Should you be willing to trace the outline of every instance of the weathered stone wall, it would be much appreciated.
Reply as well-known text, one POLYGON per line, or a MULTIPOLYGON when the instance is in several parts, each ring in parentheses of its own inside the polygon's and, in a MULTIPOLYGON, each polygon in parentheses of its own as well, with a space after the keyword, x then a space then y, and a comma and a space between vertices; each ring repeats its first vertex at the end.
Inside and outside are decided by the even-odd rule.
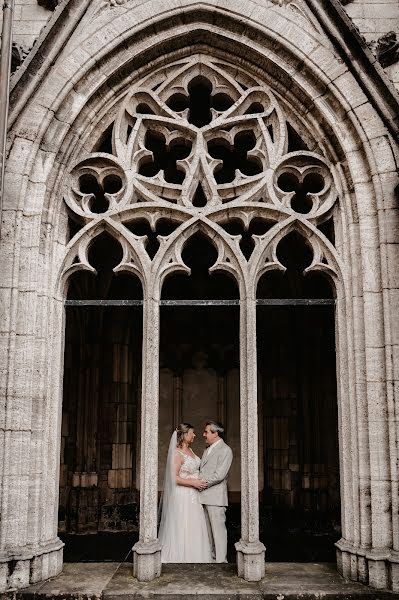
MULTIPOLYGON (((384 42, 384 37, 387 33, 392 31, 397 34, 396 39, 399 43, 399 2, 396 0, 353 0, 345 7, 348 14, 351 18, 361 34, 369 44, 374 52, 378 52, 378 48, 379 44, 384 42)), ((396 59, 394 63, 384 67, 388 76, 395 85, 399 88, 399 48, 394 51, 396 59)))
POLYGON ((383 35, 392 30, 399 33, 399 5, 397 0, 353 0, 344 7, 361 34, 369 42, 374 42, 383 35))
MULTIPOLYGON (((37 39, 42 29, 47 23, 52 15, 52 11, 45 7, 39 5, 37 0, 15 0, 14 24, 13 29, 13 39, 14 43, 25 51, 29 50, 37 39)), ((2 20, 2 10, 0 16, 0 24, 2 20)))

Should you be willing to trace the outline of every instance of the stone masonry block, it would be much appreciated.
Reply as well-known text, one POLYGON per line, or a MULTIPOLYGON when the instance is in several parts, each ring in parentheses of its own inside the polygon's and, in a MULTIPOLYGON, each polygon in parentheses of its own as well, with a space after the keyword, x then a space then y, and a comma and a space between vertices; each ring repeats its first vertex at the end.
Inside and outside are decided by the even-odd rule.
POLYGON ((29 585, 30 565, 30 560, 17 560, 12 573, 9 577, 9 587, 18 589, 29 585))
POLYGON ((47 107, 35 103, 30 109, 28 113, 22 114, 18 124, 17 135, 27 140, 35 141, 38 136, 38 132, 42 129, 44 124, 48 121, 51 114, 47 107))
POLYGON ((31 170, 32 162, 32 154, 34 150, 34 145, 33 141, 27 140, 16 136, 10 151, 9 157, 7 160, 7 166, 6 171, 11 173, 29 175, 31 170))
MULTIPOLYGON (((30 294, 32 299, 37 296, 38 278, 39 277, 37 265, 37 248, 36 250, 33 243, 31 248, 20 248, 20 254, 21 258, 19 276, 19 285, 21 290, 20 294, 30 294)), ((33 333, 35 324, 32 311, 36 303, 33 303, 28 309, 29 317, 31 321, 30 326, 32 327, 30 332, 33 333)), ((21 297, 21 301, 20 310, 22 310, 22 306, 23 298, 21 297)))
POLYGON ((11 316, 10 312, 12 292, 11 288, 0 288, 0 333, 6 333, 10 331, 11 320, 11 316))
POLYGON ((31 424, 31 399, 23 396, 15 395, 10 394, 8 397, 6 419, 7 426, 14 428, 16 430, 29 431, 31 424))
POLYGON ((40 21, 45 24, 49 18, 51 14, 46 8, 41 6, 37 4, 29 4, 21 6, 21 21, 40 21))
POLYGON ((387 588, 388 584, 388 578, 387 565, 384 560, 368 560, 369 574, 369 585, 376 589, 382 589, 387 588))
POLYGON ((42 473, 43 469, 43 446, 45 442, 42 430, 31 430, 30 449, 29 459, 30 467, 30 472, 33 474, 38 474, 42 473))
POLYGON ((5 475, 23 476, 29 474, 29 460, 28 460, 30 448, 30 437, 31 435, 29 431, 8 431, 4 441, 7 445, 9 451, 8 454, 8 460, 6 464, 4 464, 4 471, 5 475))
MULTIPOLYGON (((399 211, 396 209, 387 209, 379 211, 379 219, 380 225, 383 230, 383 241, 390 245, 395 245, 399 244, 399 211)), ((394 263, 391 263, 391 269, 393 269, 394 263)))
POLYGON ((47 22, 43 20, 34 20, 26 21, 20 20, 22 21, 16 21, 13 26, 13 30, 15 35, 28 34, 34 38, 38 37, 43 27, 47 22))
POLYGON ((384 325, 382 310, 382 294, 370 293, 364 293, 364 310, 365 332, 365 342, 366 348, 379 348, 383 347, 384 325))
POLYGON ((374 176, 372 180, 375 180, 381 191, 383 198, 383 204, 386 209, 393 208, 397 210, 399 193, 396 190, 399 183, 399 174, 396 169, 390 172, 380 173, 374 176))
POLYGON ((390 173, 396 169, 396 163, 393 152, 391 143, 388 136, 381 136, 371 140, 370 143, 375 159, 377 163, 377 168, 379 173, 383 173, 387 172, 390 173))
MULTIPOLYGON (((399 289, 392 289, 388 291, 388 296, 390 305, 391 315, 399 315, 399 289)), ((399 345, 399 319, 395 318, 392 323, 391 336, 391 342, 395 345, 399 345)))
POLYGON ((28 185, 28 176, 6 171, 4 181, 4 186, 3 209, 9 212, 13 211, 19 206, 21 197, 23 200, 26 194, 26 190, 28 185))
MULTIPOLYGON (((18 295, 18 308, 16 330, 17 335, 24 335, 28 336, 33 334, 35 330, 35 324, 34 317, 35 313, 36 295, 36 291, 20 291, 18 295)), ((25 359, 28 363, 28 358, 26 355, 25 359)))
POLYGON ((7 590, 8 586, 8 573, 9 567, 7 562, 3 562, 1 563, 0 564, 0 592, 4 592, 7 590))
POLYGON ((328 49, 323 46, 318 46, 310 53, 309 58, 317 68, 322 70, 323 74, 327 76, 332 81, 347 71, 347 67, 340 57, 328 49))
POLYGON ((387 131, 386 127, 378 114, 375 109, 370 103, 371 102, 367 102, 357 107, 353 111, 359 121, 360 126, 364 129, 365 133, 369 139, 381 136, 386 135, 387 131))
MULTIPOLYGON (((112 21, 110 21, 105 28, 104 26, 100 31, 91 32, 91 35, 82 42, 81 46, 86 53, 93 57, 100 54, 107 46, 114 46, 115 41, 118 37, 119 33, 114 27, 112 21)), ((105 81, 105 74, 104 79, 105 81)))
POLYGON ((352 74, 347 72, 341 75, 334 80, 334 86, 340 93, 344 100, 345 99, 348 104, 348 108, 355 108, 367 102, 367 98, 356 80, 352 74))
POLYGON ((398 594, 399 590, 399 562, 398 562, 393 563, 392 561, 391 566, 391 571, 392 591, 398 594))
POLYGON ((26 545, 27 524, 28 522, 29 475, 19 475, 9 475, 5 476, 4 481, 5 486, 8 491, 7 499, 2 508, 2 523, 4 539, 7 546, 11 548, 26 545))

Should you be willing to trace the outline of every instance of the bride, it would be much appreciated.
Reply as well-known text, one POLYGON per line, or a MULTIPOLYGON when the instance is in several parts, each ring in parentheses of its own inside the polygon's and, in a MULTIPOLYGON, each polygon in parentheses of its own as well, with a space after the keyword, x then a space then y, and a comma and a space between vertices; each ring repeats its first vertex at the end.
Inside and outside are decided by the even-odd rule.
POLYGON ((181 423, 172 435, 167 458, 163 496, 161 502, 161 516, 159 532, 159 539, 161 546, 161 559, 163 563, 207 563, 212 562, 211 551, 204 511, 199 501, 199 492, 207 487, 207 483, 199 478, 200 459, 190 447, 195 437, 193 426, 187 423, 181 423))

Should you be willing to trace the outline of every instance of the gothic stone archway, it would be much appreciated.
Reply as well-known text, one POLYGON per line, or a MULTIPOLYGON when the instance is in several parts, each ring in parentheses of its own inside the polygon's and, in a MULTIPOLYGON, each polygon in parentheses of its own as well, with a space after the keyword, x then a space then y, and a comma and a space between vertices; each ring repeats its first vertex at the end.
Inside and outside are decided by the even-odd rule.
POLYGON ((340 284, 339 258, 335 249, 319 227, 332 214, 337 198, 333 167, 322 153, 308 150, 307 139, 302 139, 272 91, 247 74, 236 70, 234 78, 230 63, 198 54, 170 64, 166 76, 163 69, 136 85, 120 107, 116 119, 99 138, 92 152, 73 166, 66 180, 65 201, 81 228, 71 239, 63 277, 81 270, 92 270, 87 253, 93 238, 104 228, 122 244, 124 256, 114 272, 132 271, 143 281, 144 301, 140 503, 140 540, 135 546, 135 575, 145 581, 160 572, 155 515, 157 498, 157 445, 154 437, 158 418, 159 311, 162 283, 173 272, 188 272, 181 255, 187 240, 197 231, 211 239, 217 250, 217 259, 210 271, 225 271, 236 279, 240 293, 241 519, 241 540, 237 545, 239 574, 249 580, 258 580, 264 575, 264 547, 259 541, 256 331, 256 288, 259 278, 267 271, 285 269, 276 254, 277 244, 294 229, 300 231, 312 249, 313 259, 306 272, 322 272, 340 284), (243 250, 241 236, 228 234, 228 226, 234 219, 249 231, 255 218, 264 225, 264 234, 248 234, 254 247, 249 257, 243 250), (154 234, 161 219, 168 219, 176 225, 170 235, 157 235, 155 248, 150 235, 136 235, 134 227, 144 219, 154 234))

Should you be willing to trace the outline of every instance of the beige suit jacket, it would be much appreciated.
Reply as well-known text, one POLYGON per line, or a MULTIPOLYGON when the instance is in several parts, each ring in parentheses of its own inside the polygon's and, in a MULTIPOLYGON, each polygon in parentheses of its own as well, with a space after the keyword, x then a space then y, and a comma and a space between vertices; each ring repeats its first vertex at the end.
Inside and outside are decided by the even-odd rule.
POLYGON ((200 478, 208 481, 208 488, 200 492, 199 496, 201 504, 219 506, 228 506, 227 482, 228 474, 233 458, 233 454, 231 449, 222 439, 212 450, 210 454, 205 451, 202 458, 200 468, 200 478))

